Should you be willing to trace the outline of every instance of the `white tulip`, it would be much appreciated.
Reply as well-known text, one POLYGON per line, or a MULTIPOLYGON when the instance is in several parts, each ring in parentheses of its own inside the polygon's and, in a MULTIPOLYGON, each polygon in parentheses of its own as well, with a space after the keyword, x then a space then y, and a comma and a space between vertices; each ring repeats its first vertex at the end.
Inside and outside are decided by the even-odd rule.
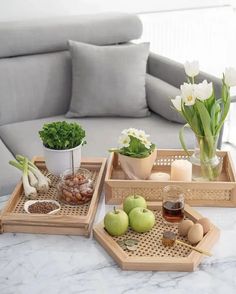
POLYGON ((192 77, 192 78, 198 75, 199 73, 199 62, 197 61, 191 61, 193 62, 186 61, 184 65, 185 71, 187 76, 192 77))
POLYGON ((120 147, 122 148, 125 147, 129 147, 130 141, 130 137, 127 135, 121 135, 119 138, 119 142, 118 142, 120 147))
POLYGON ((195 104, 196 97, 195 92, 195 84, 191 84, 185 83, 180 87, 181 91, 181 96, 185 104, 185 105, 190 106, 195 104))
POLYGON ((202 101, 206 100, 207 99, 212 95, 213 89, 212 83, 208 83, 205 79, 203 82, 195 85, 195 94, 196 98, 202 101))
POLYGON ((176 96, 175 99, 171 99, 171 101, 175 108, 179 111, 181 111, 181 108, 182 100, 181 96, 176 96))
POLYGON ((225 83, 230 87, 236 86, 236 69, 231 67, 229 67, 225 69, 225 83))

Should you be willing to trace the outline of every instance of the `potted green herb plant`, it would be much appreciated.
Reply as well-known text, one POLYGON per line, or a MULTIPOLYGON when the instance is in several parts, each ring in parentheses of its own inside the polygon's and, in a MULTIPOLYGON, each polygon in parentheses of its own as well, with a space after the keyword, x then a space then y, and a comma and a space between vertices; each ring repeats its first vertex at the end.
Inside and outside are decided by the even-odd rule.
POLYGON ((155 145, 149 139, 150 136, 146 134, 143 130, 139 130, 134 128, 130 128, 122 131, 121 135, 119 138, 119 149, 110 149, 110 151, 117 152, 119 157, 119 161, 124 172, 129 179, 137 180, 142 179, 146 179, 150 176, 153 165, 156 160, 156 152, 155 145))
POLYGON ((79 124, 75 123, 69 123, 65 121, 55 122, 44 124, 43 128, 39 132, 40 137, 43 143, 44 149, 44 153, 46 165, 49 171, 55 175, 59 175, 66 170, 74 168, 79 168, 81 163, 81 147, 86 143, 85 138, 85 131, 79 124))

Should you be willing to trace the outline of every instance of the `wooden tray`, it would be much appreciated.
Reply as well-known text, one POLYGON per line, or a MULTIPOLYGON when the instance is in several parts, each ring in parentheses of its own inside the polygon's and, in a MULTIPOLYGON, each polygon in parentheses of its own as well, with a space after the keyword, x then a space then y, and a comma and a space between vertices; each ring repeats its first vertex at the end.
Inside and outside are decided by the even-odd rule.
MULTIPOLYGON (((102 192, 106 165, 106 158, 83 158, 82 161, 81 167, 88 169, 92 173, 92 177, 95 185, 94 193, 91 202, 78 206, 72 206, 61 204, 61 209, 56 215, 28 214, 24 211, 24 204, 27 200, 24 195, 22 181, 17 185, 15 189, 2 212, 0 223, 0 232, 10 232, 33 233, 56 234, 60 234, 83 235, 89 237, 97 208, 101 192, 102 192)), ((47 194, 39 194, 38 199, 57 199, 57 192, 56 188, 59 178, 53 175, 49 175, 52 182, 52 185, 47 194)), ((38 167, 43 170, 44 173, 47 173, 44 160, 42 157, 35 157, 33 160, 38 167)))
MULTIPOLYGON (((107 204, 121 204, 124 198, 132 194, 139 194, 146 198, 147 201, 162 201, 162 191, 164 186, 169 185, 177 185, 181 186, 185 192, 185 196, 186 202, 192 206, 209 206, 232 207, 236 207, 236 175, 229 152, 224 151, 220 151, 216 154, 223 159, 223 164, 222 173, 218 181, 210 182, 179 182, 175 181, 161 182, 146 180, 128 180, 125 175, 118 161, 118 155, 115 153, 111 153, 109 160, 105 180, 105 200, 107 204)), ((185 152, 181 150, 165 150, 157 149, 157 159, 152 172, 158 171, 170 173, 171 163, 177 159, 187 159, 185 152)))
MULTIPOLYGON (((177 233, 177 226, 163 224, 161 213, 161 202, 157 203, 158 204, 149 203, 148 208, 154 211, 156 218, 156 223, 153 229, 149 232, 140 234, 135 232, 130 229, 128 231, 125 235, 117 237, 112 237, 105 231, 103 222, 94 226, 93 232, 95 238, 124 270, 135 270, 166 271, 194 271, 205 256, 189 248, 179 244, 169 248, 162 245, 161 239, 163 231, 168 230, 177 233), (127 249, 122 249, 116 241, 120 240, 128 239, 130 238, 139 240, 137 251, 130 251, 127 249)), ((198 244, 196 247, 201 249, 210 251, 210 250, 218 239, 220 234, 219 229, 212 224, 211 229, 198 244)), ((195 222, 202 216, 187 204, 185 206, 185 217, 190 219, 195 222)), ((188 243, 187 239, 185 237, 181 237, 177 235, 178 239, 188 243)))

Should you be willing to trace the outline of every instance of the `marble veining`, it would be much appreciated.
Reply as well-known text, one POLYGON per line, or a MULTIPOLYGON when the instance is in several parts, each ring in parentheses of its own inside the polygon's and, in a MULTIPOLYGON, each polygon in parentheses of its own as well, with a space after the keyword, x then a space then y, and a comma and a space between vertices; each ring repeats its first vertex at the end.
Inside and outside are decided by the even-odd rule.
MULTIPOLYGON (((196 208, 203 215, 209 217, 221 230, 221 236, 219 241, 212 250, 213 256, 209 258, 205 258, 196 271, 192 273, 178 272, 154 272, 122 271, 105 251, 92 237, 88 239, 83 237, 73 236, 16 234, 8 233, 0 234, 0 294, 36 294, 47 293, 51 294, 104 293, 118 294, 123 293, 137 294, 164 293, 179 294, 186 293, 197 294, 201 293, 208 294, 225 293, 230 294, 236 292, 236 208, 196 208)), ((95 221, 101 220, 106 210, 110 210, 111 206, 105 206, 102 198, 95 221)), ((4 205, 7 197, 0 197, 0 208, 4 205)))

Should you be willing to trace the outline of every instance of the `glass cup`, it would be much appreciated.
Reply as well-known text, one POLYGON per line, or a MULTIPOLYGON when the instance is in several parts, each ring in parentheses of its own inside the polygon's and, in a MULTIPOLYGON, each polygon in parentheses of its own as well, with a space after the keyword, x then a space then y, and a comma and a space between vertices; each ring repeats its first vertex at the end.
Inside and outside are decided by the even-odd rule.
POLYGON ((179 186, 173 185, 169 185, 165 187, 164 187, 162 195, 163 195, 162 208, 162 215, 165 222, 165 223, 170 224, 177 224, 181 222, 184 218, 184 194, 182 190, 179 186))
POLYGON ((84 204, 90 201, 93 195, 94 190, 91 172, 87 170, 82 168, 76 168, 73 172, 70 168, 70 170, 65 170, 60 177, 57 187, 58 195, 58 199, 61 203, 69 205, 79 205, 84 204))

